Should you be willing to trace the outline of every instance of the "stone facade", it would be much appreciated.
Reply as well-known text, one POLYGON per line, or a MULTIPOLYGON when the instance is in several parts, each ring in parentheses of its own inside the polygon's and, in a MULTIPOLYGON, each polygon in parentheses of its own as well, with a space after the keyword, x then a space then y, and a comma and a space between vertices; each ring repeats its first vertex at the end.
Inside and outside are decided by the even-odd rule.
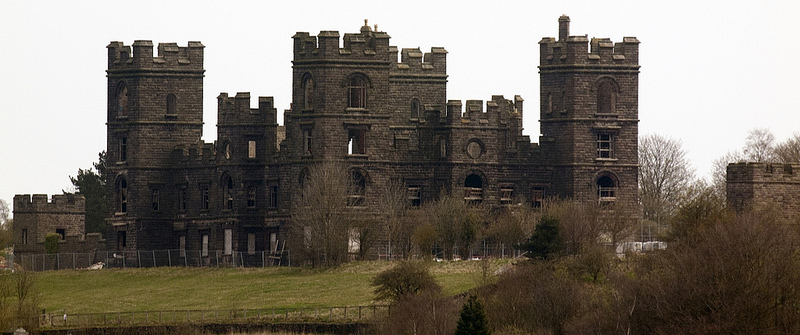
POLYGON ((358 32, 341 35, 335 31, 321 31, 316 37, 302 31, 293 36, 292 107, 284 112, 284 126, 277 125, 277 112, 271 97, 258 97, 258 108, 250 108, 250 93, 219 94, 217 142, 202 143, 203 44, 190 41, 186 47, 164 42, 157 47, 157 57, 151 41, 135 41, 131 47, 115 41, 108 45, 108 82, 107 145, 109 184, 113 213, 109 213, 107 239, 109 250, 152 250, 175 249, 242 251, 275 251, 285 238, 294 208, 301 194, 300 179, 311 164, 327 161, 341 161, 364 182, 357 201, 367 214, 378 213, 379 187, 393 180, 406 184, 409 204, 415 207, 436 198, 442 190, 490 206, 539 206, 545 197, 554 196, 588 201, 615 202, 633 207, 637 204, 638 134, 638 39, 629 37, 616 44, 608 40, 569 35, 569 17, 559 18, 559 37, 540 40, 540 115, 542 136, 538 144, 522 133, 523 98, 492 96, 490 100, 447 101, 446 49, 435 47, 425 53, 417 48, 399 49, 389 44, 389 35, 365 25, 358 32))
POLYGON ((85 234, 85 198, 79 194, 54 195, 49 200, 47 195, 41 194, 32 195, 15 195, 14 200, 14 213, 13 238, 15 242, 15 254, 42 254, 46 252, 44 244, 45 236, 50 233, 58 233, 63 236, 59 244, 59 252, 84 252, 90 250, 105 249, 105 241, 101 239, 100 234, 85 234))
POLYGON ((750 163, 732 163, 727 166, 727 199, 729 207, 739 214, 755 209, 772 207, 780 210, 784 219, 791 223, 800 223, 800 164, 758 163, 748 162, 750 163))

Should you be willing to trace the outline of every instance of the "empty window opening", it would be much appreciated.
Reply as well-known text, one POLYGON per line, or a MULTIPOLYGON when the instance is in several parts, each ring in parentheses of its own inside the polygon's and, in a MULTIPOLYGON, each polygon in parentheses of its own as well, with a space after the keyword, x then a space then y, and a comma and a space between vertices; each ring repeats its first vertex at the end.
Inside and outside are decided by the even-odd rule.
POLYGON ((118 231, 117 234, 117 248, 120 249, 127 247, 127 240, 126 231, 118 231))
POLYGON ((598 179, 597 182, 598 197, 600 201, 612 201, 616 200, 616 192, 617 188, 615 182, 611 177, 607 176, 603 176, 598 179))
POLYGON ((119 140, 119 162, 123 162, 127 161, 127 137, 121 137, 119 140))
POLYGON ((247 195, 248 193, 247 202, 247 206, 250 208, 254 208, 256 205, 256 196, 257 192, 255 187, 252 186, 248 188, 247 195))
POLYGON ((270 233, 270 250, 273 254, 277 253, 278 242, 276 233, 270 233))
POLYGON ((447 157, 448 145, 447 138, 443 136, 439 138, 439 155, 442 159, 443 158, 447 157))
POLYGON ((613 158, 613 135, 606 133, 597 134, 597 158, 613 158))
POLYGON ((362 155, 366 154, 365 146, 365 142, 366 130, 360 129, 350 129, 348 133, 349 133, 349 137, 348 154, 357 154, 362 155))
POLYGON ((312 152, 312 129, 304 129, 303 132, 303 150, 304 154, 306 154, 310 155, 312 152))
POLYGON ((167 109, 166 114, 171 115, 177 114, 176 113, 177 103, 177 99, 175 95, 173 94, 168 94, 166 100, 167 109))
POLYGON ((512 184, 501 184, 500 187, 500 204, 507 205, 509 205, 513 203, 513 197, 514 185, 512 184))
POLYGON ((544 202, 545 196, 545 189, 542 187, 535 187, 532 189, 531 202, 531 207, 534 208, 541 208, 544 202))
POLYGON ((421 186, 419 185, 409 185, 407 189, 407 198, 410 205, 411 206, 415 207, 419 207, 421 204, 421 186))
POLYGON ((56 233, 60 235, 61 236, 61 240, 64 240, 65 238, 65 229, 61 228, 57 229, 56 228, 56 233))
POLYGON ((471 174, 465 179, 464 188, 465 191, 464 200, 473 203, 480 203, 483 198, 483 186, 481 177, 476 174, 471 174))
POLYGON ((278 186, 276 185, 272 185, 269 187, 270 193, 270 200, 269 207, 272 208, 277 208, 278 206, 278 186))
POLYGON ((357 76, 352 78, 348 81, 348 108, 366 108, 366 92, 367 88, 366 81, 362 78, 357 76))
POLYGON ((234 187, 233 181, 231 177, 227 175, 223 177, 222 189, 223 187, 223 208, 227 210, 232 210, 234 201, 233 194, 233 185, 234 187))
POLYGON ((27 229, 22 229, 22 239, 23 245, 27 245, 28 243, 28 233, 27 229))
POLYGON ((153 189, 152 191, 151 202, 152 208, 155 212, 156 211, 160 210, 160 194, 158 189, 153 189))
POLYGON ((348 206, 364 206, 365 193, 366 189, 366 181, 364 176, 359 170, 354 170, 351 175, 351 182, 352 182, 350 195, 348 201, 348 206))
POLYGON ((205 210, 209 210, 209 204, 210 206, 209 197, 209 191, 207 186, 203 186, 201 189, 201 209, 205 210))
POLYGON ((115 187, 116 191, 116 211, 119 213, 127 213, 127 205, 128 195, 127 182, 125 178, 121 176, 118 180, 115 187))
POLYGON ((187 190, 185 187, 181 187, 179 191, 179 200, 178 198, 179 204, 179 210, 183 212, 187 211, 187 190))
POLYGON ((410 109, 411 109, 410 113, 410 117, 413 119, 418 119, 421 113, 420 114, 421 105, 419 100, 417 99, 412 99, 410 109))

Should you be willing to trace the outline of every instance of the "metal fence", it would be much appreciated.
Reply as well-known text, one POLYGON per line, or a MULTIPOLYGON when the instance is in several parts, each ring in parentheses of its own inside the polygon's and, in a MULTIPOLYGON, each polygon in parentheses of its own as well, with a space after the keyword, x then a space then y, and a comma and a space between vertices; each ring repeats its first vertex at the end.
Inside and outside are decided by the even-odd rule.
POLYGON ((289 265, 289 252, 277 253, 263 252, 239 252, 225 253, 221 251, 180 250, 167 250, 145 251, 138 250, 136 251, 105 251, 85 253, 69 253, 26 255, 17 255, 15 261, 26 270, 41 271, 71 269, 86 269, 96 267, 101 263, 104 268, 133 268, 156 267, 261 267, 289 265))
POLYGON ((370 305, 368 306, 351 306, 329 307, 250 309, 218 310, 183 310, 161 311, 114 312, 102 313, 49 313, 41 315, 40 326, 50 328, 83 328, 99 326, 137 326, 160 325, 222 323, 267 322, 306 322, 310 321, 323 322, 349 322, 371 320, 387 315, 389 311, 389 305, 370 305))

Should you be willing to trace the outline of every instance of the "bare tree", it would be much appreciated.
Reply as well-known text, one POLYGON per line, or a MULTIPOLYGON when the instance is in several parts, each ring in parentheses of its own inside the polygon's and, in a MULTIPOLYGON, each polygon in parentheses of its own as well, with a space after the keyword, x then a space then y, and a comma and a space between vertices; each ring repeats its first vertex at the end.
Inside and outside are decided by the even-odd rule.
POLYGON ((454 253, 457 247, 459 253, 462 258, 467 257, 471 244, 477 240, 479 231, 478 226, 482 219, 480 216, 481 210, 475 208, 475 205, 469 205, 462 199, 448 194, 441 196, 439 200, 426 206, 428 217, 436 231, 437 241, 438 245, 442 248, 445 259, 453 259, 454 253))
POLYGON ((772 162, 776 161, 776 158, 773 146, 775 139, 774 135, 767 128, 753 128, 748 134, 745 146, 743 149, 744 158, 748 161, 757 162, 772 162))
POLYGON ((667 224, 676 211, 678 202, 685 192, 686 188, 694 178, 694 171, 679 140, 656 134, 640 137, 639 146, 639 184, 643 215, 645 219, 654 221, 659 226, 667 224))
POLYGON ((302 198, 301 204, 294 212, 292 234, 296 246, 301 247, 302 254, 311 262, 312 266, 330 266, 346 262, 353 233, 353 213, 348 207, 348 198, 352 194, 353 186, 350 175, 343 164, 334 162, 324 162, 310 166, 307 179, 303 181, 302 198))
POLYGON ((774 148, 774 151, 777 161, 784 163, 800 163, 800 134, 795 134, 785 141, 777 144, 774 148))
POLYGON ((410 256, 411 248, 411 237, 413 230, 411 222, 408 218, 409 204, 405 184, 399 180, 391 180, 381 188, 378 200, 378 207, 381 212, 382 227, 385 234, 385 239, 387 243, 386 249, 387 257, 390 259, 397 255, 401 256, 404 260, 410 256))

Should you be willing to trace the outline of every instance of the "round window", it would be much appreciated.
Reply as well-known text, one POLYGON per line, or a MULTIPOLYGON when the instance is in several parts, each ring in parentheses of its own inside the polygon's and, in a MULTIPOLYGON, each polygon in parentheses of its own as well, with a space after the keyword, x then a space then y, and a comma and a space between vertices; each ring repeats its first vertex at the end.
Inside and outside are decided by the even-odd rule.
POLYGON ((483 149, 481 144, 476 140, 473 140, 468 143, 467 148, 467 153, 471 158, 475 159, 480 157, 482 153, 483 149))

